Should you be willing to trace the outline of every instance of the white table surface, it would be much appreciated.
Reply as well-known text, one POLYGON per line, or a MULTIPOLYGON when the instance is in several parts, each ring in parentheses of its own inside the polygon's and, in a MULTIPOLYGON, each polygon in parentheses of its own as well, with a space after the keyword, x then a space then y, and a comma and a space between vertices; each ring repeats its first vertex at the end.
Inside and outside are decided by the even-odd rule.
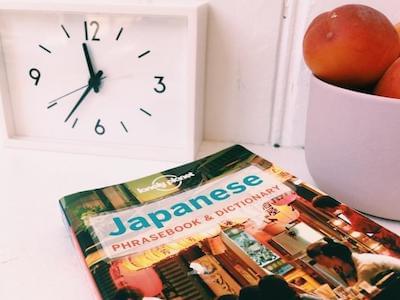
MULTIPOLYGON (((58 203, 58 199, 64 195, 80 191, 123 182, 164 170, 180 164, 169 162, 145 161, 111 157, 106 157, 0 148, 0 204, 0 299, 8 300, 21 299, 51 299, 82 300, 93 299, 91 288, 62 221, 58 203)), ((303 149, 285 148, 275 148, 268 146, 245 145, 251 150, 286 169, 305 181, 313 183, 305 163, 304 153, 303 149)), ((198 157, 206 156, 231 144, 204 142, 198 157)), ((399 234, 400 230, 400 222, 396 222, 374 218, 377 222, 399 234)))

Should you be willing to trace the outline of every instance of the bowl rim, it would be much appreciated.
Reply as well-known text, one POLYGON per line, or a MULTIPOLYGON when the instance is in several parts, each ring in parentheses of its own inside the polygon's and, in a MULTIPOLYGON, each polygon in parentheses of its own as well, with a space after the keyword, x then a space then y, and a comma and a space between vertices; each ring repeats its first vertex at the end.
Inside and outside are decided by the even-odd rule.
POLYGON ((323 86, 331 90, 337 90, 342 93, 344 94, 348 94, 352 96, 362 95, 364 99, 362 100, 364 101, 377 102, 377 100, 382 103, 398 103, 393 105, 400 105, 400 100, 399 98, 395 98, 382 96, 371 94, 356 91, 331 84, 319 78, 314 74, 312 74, 311 79, 313 81, 317 82, 318 85, 323 86))

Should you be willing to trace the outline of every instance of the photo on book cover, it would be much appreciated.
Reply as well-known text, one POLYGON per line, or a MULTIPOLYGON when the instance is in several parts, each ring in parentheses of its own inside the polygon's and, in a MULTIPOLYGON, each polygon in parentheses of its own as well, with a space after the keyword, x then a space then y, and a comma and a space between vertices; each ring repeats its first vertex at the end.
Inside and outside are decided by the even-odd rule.
POLYGON ((397 299, 400 294, 400 237, 346 205, 346 199, 334 199, 238 144, 212 155, 176 168, 124 183, 69 195, 59 201, 73 241, 93 284, 95 298, 109 300, 156 299, 178 300, 223 299, 315 299, 397 299))

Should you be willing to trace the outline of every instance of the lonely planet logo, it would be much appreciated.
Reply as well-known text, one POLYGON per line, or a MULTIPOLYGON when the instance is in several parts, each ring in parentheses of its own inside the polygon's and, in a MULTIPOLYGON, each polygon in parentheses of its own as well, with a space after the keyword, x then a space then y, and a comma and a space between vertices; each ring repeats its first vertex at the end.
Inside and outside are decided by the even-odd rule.
POLYGON ((152 181, 151 185, 144 187, 139 187, 135 189, 140 193, 140 194, 155 190, 166 192, 171 191, 181 186, 182 182, 187 179, 195 176, 194 172, 189 172, 185 174, 180 176, 172 175, 162 175, 156 178, 152 181))

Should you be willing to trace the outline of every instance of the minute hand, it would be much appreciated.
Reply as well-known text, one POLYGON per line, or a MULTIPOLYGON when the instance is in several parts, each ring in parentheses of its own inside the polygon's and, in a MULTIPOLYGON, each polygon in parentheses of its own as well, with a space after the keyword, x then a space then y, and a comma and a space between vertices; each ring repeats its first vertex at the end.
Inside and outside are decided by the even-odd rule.
POLYGON ((88 85, 84 92, 78 101, 73 108, 64 121, 65 122, 67 122, 69 119, 79 106, 89 93, 93 87, 94 86, 88 85))
POLYGON ((92 89, 98 89, 101 82, 101 78, 103 74, 103 72, 102 71, 98 71, 93 78, 90 78, 87 87, 80 98, 71 111, 66 118, 64 122, 67 122, 72 115, 83 101, 92 89))

